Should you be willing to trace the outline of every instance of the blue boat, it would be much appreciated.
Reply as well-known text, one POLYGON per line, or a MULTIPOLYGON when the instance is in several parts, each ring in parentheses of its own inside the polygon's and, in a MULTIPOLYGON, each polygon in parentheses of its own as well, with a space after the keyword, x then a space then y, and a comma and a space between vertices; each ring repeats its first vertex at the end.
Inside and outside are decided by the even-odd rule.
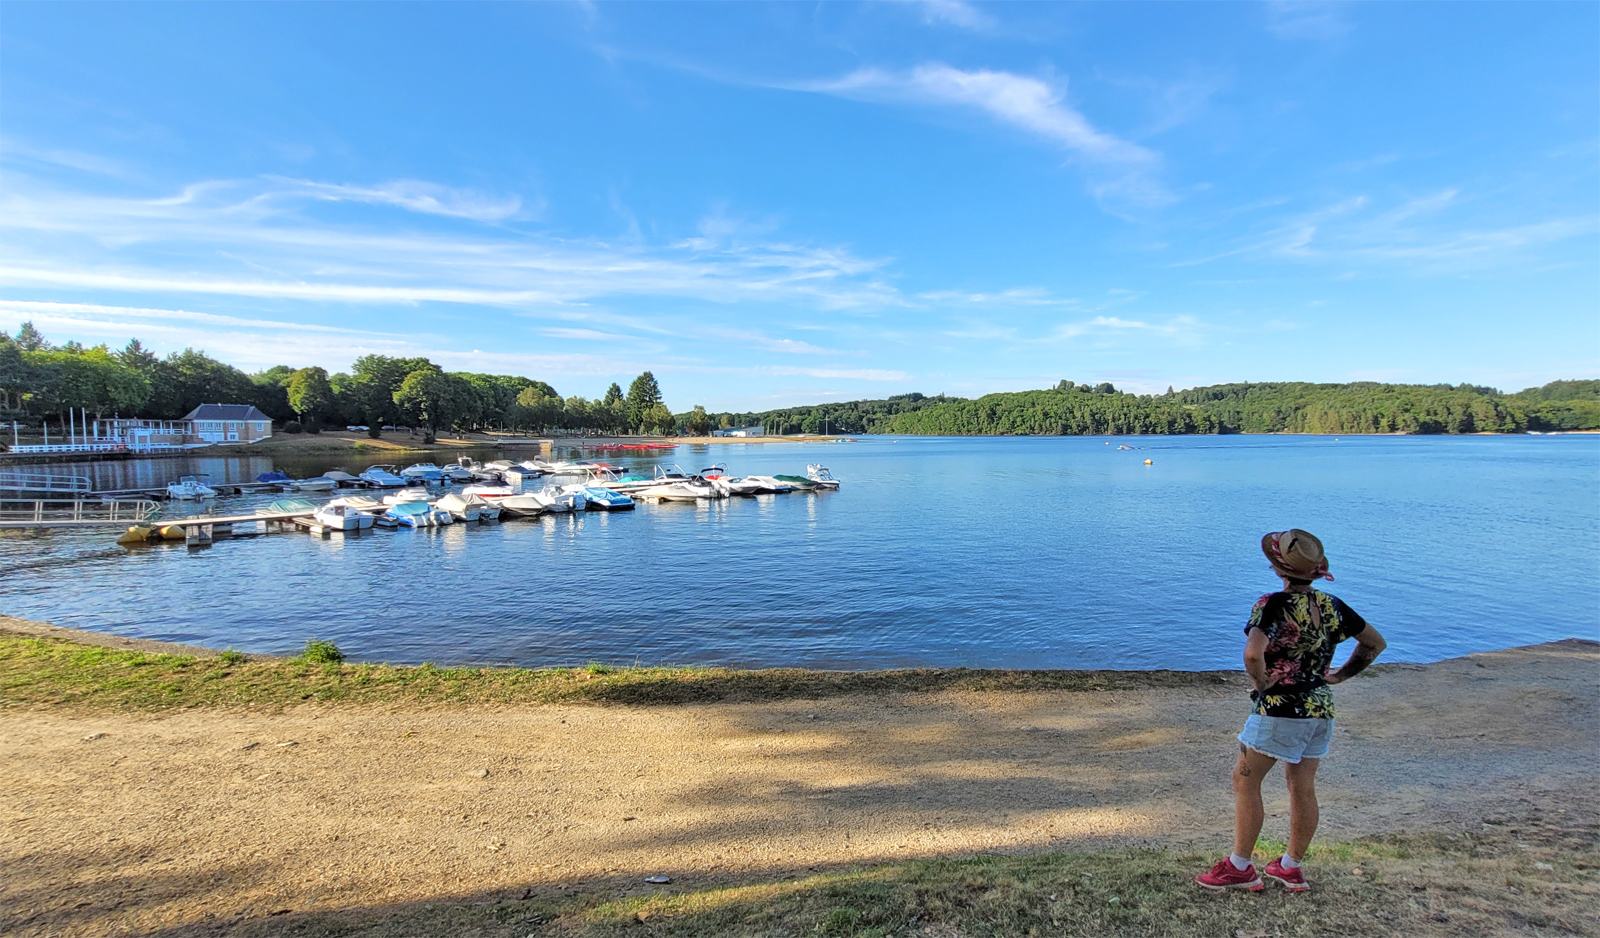
POLYGON ((398 474, 403 478, 409 481, 420 480, 428 484, 438 484, 444 481, 443 469, 432 463, 418 463, 405 468, 398 474))
POLYGON ((290 476, 280 470, 274 470, 258 474, 256 478, 256 482, 261 483, 271 483, 284 484, 293 481, 290 476))
POLYGON ((627 510, 635 507, 635 501, 626 494, 599 486, 586 486, 577 491, 585 498, 587 505, 587 510, 627 510))

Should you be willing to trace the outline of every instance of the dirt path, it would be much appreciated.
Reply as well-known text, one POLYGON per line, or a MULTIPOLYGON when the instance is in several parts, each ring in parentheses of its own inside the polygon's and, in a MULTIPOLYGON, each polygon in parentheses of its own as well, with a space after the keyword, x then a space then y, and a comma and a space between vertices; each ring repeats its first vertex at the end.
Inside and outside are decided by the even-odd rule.
MULTIPOLYGON (((153 716, 0 712, 0 933, 23 935, 96 935, 191 929, 284 910, 347 908, 547 889, 601 877, 629 883, 659 872, 687 884, 893 858, 1125 843, 1223 846, 1229 826, 1232 737, 1244 715, 1242 676, 1233 686, 1094 692, 973 692, 642 708, 585 706, 466 709, 311 708, 279 714, 203 710, 153 716)), ((1593 811, 1600 644, 1570 641, 1385 671, 1340 687, 1337 740, 1319 781, 1326 837, 1471 824, 1508 809, 1551 817, 1593 811)), ((1266 834, 1283 837, 1286 801, 1274 783, 1266 834)))

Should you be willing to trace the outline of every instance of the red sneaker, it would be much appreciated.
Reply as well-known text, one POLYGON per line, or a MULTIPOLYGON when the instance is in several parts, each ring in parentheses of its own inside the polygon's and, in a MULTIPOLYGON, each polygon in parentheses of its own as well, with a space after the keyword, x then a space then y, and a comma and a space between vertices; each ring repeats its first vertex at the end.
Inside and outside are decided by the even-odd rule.
POLYGON ((1253 892, 1264 890, 1264 885, 1259 877, 1253 864, 1242 870, 1235 868, 1230 858, 1224 857, 1207 873, 1196 877, 1195 882, 1202 887, 1215 891, 1230 889, 1246 889, 1253 892))
POLYGON ((1263 871, 1263 875, 1280 883, 1290 892, 1301 892, 1308 891, 1310 887, 1305 878, 1302 868, 1288 869, 1282 866, 1280 857, 1270 862, 1263 871))

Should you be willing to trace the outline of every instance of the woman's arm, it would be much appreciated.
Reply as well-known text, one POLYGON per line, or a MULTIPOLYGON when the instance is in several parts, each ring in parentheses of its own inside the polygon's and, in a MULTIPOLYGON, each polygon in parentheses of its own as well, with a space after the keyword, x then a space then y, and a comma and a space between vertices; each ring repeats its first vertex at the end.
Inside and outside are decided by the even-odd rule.
POLYGON ((1265 652, 1269 643, 1269 638, 1264 630, 1256 628, 1249 632, 1244 651, 1244 667, 1252 682, 1256 691, 1265 691, 1275 682, 1269 674, 1265 660, 1265 652))
POLYGON ((1386 642, 1378 631, 1369 624, 1354 637, 1358 644, 1348 660, 1337 670, 1329 671, 1325 676, 1327 683, 1331 685, 1340 683, 1353 677, 1365 670, 1382 652, 1386 647, 1386 642))

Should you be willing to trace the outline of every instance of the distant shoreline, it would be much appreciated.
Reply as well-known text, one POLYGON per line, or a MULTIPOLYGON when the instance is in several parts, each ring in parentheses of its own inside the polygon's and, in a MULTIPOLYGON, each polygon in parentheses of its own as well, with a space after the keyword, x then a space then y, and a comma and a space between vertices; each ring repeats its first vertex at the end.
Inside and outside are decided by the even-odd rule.
POLYGON ((372 439, 360 434, 323 432, 315 435, 275 435, 270 441, 154 453, 12 454, 0 452, 0 466, 51 463, 83 463, 145 459, 212 458, 268 456, 294 458, 307 456, 358 457, 377 463, 410 455, 450 455, 478 449, 506 448, 512 452, 561 446, 624 446, 630 443, 657 445, 724 445, 855 442, 862 438, 932 438, 995 439, 1040 438, 1111 439, 1249 436, 1333 437, 1338 439, 1374 437, 1392 438, 1499 437, 1584 435, 1600 435, 1600 428, 1535 432, 1411 433, 1309 433, 1286 431, 1223 433, 1069 434, 938 434, 861 432, 840 434, 743 437, 545 437, 536 442, 517 436, 512 443, 492 436, 439 438, 434 444, 388 438, 372 439))

